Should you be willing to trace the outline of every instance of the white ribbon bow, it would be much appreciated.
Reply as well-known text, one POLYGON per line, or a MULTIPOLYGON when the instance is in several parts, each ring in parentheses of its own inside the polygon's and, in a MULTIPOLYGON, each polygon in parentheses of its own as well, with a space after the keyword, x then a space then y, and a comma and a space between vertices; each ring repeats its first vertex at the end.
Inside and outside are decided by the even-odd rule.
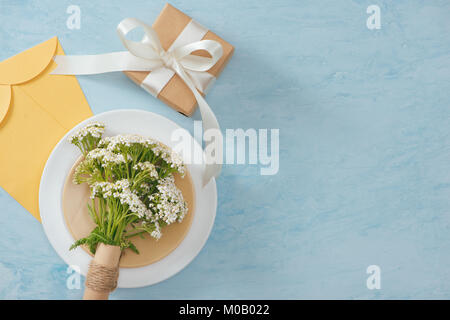
MULTIPOLYGON (((156 32, 149 26, 136 18, 126 18, 118 24, 117 31, 120 39, 128 51, 118 52, 96 55, 64 56, 55 56, 56 67, 51 74, 70 75, 86 75, 120 71, 152 71, 162 67, 173 70, 186 84, 193 93, 198 103, 202 119, 204 133, 212 128, 217 130, 216 145, 221 145, 222 138, 218 122, 213 112, 199 91, 204 91, 204 79, 212 75, 206 72, 221 58, 223 52, 221 44, 212 40, 203 40, 194 42, 164 51, 156 32), (144 38, 139 42, 129 40, 125 37, 129 32, 138 27, 143 27, 145 34, 144 38), (203 57, 191 54, 198 50, 207 51, 211 57, 203 57)), ((206 157, 207 162, 203 179, 204 184, 208 183, 211 178, 219 176, 222 165, 211 159, 211 155, 207 152, 206 157)), ((215 150, 216 154, 220 150, 215 150)))

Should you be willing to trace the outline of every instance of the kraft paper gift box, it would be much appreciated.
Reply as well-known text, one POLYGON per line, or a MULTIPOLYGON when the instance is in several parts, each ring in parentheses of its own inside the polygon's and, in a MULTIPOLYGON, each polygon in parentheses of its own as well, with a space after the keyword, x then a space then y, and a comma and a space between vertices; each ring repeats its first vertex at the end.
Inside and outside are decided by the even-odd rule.
MULTIPOLYGON (((172 45, 192 19, 181 11, 167 3, 152 26, 158 35, 160 39, 163 48, 166 50, 172 45)), ((196 108, 197 102, 192 92, 179 76, 174 74, 156 97, 174 109, 188 116, 192 115, 196 108)), ((223 50, 223 54, 220 60, 210 69, 206 71, 217 78, 234 52, 234 47, 208 29, 202 38, 193 40, 193 41, 204 40, 214 40, 219 42, 222 46, 223 50)), ((141 86, 145 89, 144 79, 148 76, 150 72, 136 71, 126 71, 125 74, 137 84, 141 86)), ((194 54, 202 56, 208 56, 205 52, 199 51, 194 54)))
POLYGON ((58 39, 55 37, 0 63, 0 185, 36 218, 40 221, 38 197, 40 178, 46 162, 52 150, 62 137, 74 126, 93 115, 88 104, 75 76, 69 76, 49 75, 56 65, 53 59, 54 54, 63 55, 64 53, 58 39))

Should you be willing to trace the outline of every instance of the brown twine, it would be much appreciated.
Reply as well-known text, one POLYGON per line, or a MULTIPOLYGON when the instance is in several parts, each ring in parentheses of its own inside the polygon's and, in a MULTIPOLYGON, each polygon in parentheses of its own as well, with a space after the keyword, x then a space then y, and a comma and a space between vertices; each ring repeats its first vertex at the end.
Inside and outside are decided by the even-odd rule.
POLYGON ((105 265, 99 264, 92 260, 86 277, 86 281, 85 286, 90 289, 99 292, 110 292, 114 290, 117 286, 117 281, 119 273, 119 267, 110 267, 105 265))

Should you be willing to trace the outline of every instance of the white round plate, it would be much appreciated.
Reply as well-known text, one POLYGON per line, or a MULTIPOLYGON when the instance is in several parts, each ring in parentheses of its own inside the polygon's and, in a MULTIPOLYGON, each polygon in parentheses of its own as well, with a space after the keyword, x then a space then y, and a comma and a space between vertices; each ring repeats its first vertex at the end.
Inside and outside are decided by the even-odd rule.
MULTIPOLYGON (((53 150, 46 164, 40 181, 39 202, 40 213, 44 230, 50 242, 56 251, 68 265, 79 266, 81 274, 86 275, 91 257, 81 248, 69 251, 70 247, 74 240, 66 225, 62 209, 62 200, 64 184, 71 168, 80 155, 79 150, 68 142, 67 137, 91 121, 99 121, 106 125, 104 136, 110 136, 118 134, 137 134, 153 138, 160 141, 170 147, 174 148, 176 142, 171 141, 171 135, 174 130, 181 129, 177 124, 157 114, 141 110, 117 110, 96 115, 80 123, 66 134, 53 150)), ((204 170, 204 165, 186 164, 191 175, 195 190, 195 208, 194 217, 189 231, 179 246, 164 258, 152 264, 143 267, 133 268, 121 268, 118 281, 118 287, 125 288, 141 287, 154 284, 164 280, 174 275, 185 267, 193 260, 203 247, 211 231, 215 219, 217 202, 216 182, 213 178, 206 186, 202 187, 202 177, 204 170)), ((189 135, 194 152, 202 152, 200 145, 189 135)), ((185 155, 181 154, 186 163, 190 163, 185 155)))

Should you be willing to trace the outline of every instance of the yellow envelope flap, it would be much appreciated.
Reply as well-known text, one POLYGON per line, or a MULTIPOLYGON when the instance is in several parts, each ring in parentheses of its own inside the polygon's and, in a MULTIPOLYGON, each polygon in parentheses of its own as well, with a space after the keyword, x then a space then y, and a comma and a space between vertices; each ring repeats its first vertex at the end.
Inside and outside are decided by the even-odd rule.
POLYGON ((0 63, 0 85, 12 85, 26 82, 34 78, 47 68, 53 57, 57 46, 57 36, 50 39, 1 62, 0 63))
POLYGON ((0 63, 0 125, 6 116, 10 105, 11 95, 11 85, 17 85, 31 80, 43 72, 52 61, 57 47, 57 36, 50 39, 1 62, 0 63))
POLYGON ((11 98, 11 86, 7 85, 0 85, 0 125, 8 112, 11 98))

